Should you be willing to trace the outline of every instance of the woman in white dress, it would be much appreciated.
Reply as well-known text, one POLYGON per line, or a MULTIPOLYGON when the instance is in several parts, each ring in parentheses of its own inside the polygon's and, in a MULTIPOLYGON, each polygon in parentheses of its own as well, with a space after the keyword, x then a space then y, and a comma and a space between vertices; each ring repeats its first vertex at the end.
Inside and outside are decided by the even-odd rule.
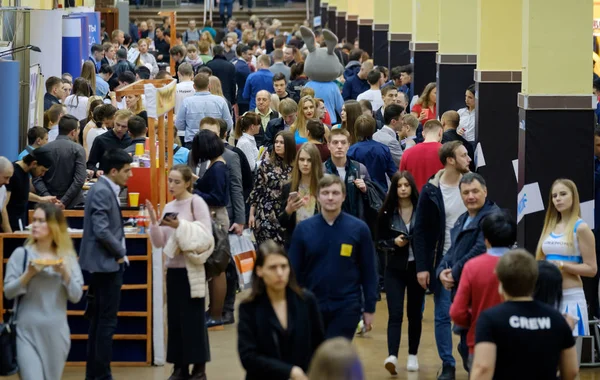
POLYGON ((80 77, 75 79, 73 86, 73 94, 68 96, 65 100, 65 104, 67 108, 67 114, 74 116, 79 120, 83 120, 87 117, 87 113, 88 99, 90 95, 90 85, 86 79, 80 77))
POLYGON ((31 236, 25 243, 24 247, 17 248, 12 254, 7 264, 4 282, 4 292, 7 299, 16 299, 17 307, 17 342, 17 358, 21 380, 52 380, 61 379, 64 367, 70 348, 70 331, 67 319, 67 301, 74 303, 80 302, 83 291, 83 278, 72 241, 68 233, 66 220, 61 210, 53 204, 38 203, 33 214, 31 236))

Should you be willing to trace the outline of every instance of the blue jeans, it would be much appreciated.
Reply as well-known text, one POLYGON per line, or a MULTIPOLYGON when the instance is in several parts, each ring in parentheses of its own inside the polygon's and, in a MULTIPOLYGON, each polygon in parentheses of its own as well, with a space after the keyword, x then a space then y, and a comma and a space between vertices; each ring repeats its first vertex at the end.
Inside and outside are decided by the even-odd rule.
POLYGON ((232 18, 233 6, 233 0, 229 2, 225 3, 225 0, 221 0, 219 4, 219 11, 221 20, 224 26, 226 27, 227 22, 232 18), (227 14, 225 13, 226 9, 227 7, 227 14))
POLYGON ((449 311, 451 303, 451 295, 450 291, 446 290, 438 279, 434 279, 437 283, 434 295, 434 301, 435 307, 434 311, 435 327, 435 338, 439 356, 444 365, 448 365, 455 366, 455 360, 452 355, 453 344, 452 340, 451 319, 449 315, 449 311))

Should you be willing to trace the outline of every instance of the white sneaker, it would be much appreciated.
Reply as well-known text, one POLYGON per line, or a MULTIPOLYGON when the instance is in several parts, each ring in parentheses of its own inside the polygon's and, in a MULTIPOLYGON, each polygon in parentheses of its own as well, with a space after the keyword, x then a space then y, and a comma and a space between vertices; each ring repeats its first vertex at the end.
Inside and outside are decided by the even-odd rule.
POLYGON ((396 356, 391 355, 384 361, 384 365, 386 369, 392 375, 397 375, 397 373, 396 368, 398 364, 398 360, 396 356))
POLYGON ((410 355, 408 356, 407 365, 407 371, 411 372, 415 372, 419 370, 419 368, 418 359, 416 355, 410 355))

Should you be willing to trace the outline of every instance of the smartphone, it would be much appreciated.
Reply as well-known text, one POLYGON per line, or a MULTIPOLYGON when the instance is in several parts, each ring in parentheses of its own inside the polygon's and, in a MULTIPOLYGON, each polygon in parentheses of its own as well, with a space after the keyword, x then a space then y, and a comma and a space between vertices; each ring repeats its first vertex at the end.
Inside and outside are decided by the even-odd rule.
POLYGON ((298 192, 291 192, 289 195, 289 199, 296 200, 299 196, 298 192))
POLYGON ((163 218, 164 219, 177 219, 178 213, 176 212, 168 212, 167 214, 166 212, 163 218))

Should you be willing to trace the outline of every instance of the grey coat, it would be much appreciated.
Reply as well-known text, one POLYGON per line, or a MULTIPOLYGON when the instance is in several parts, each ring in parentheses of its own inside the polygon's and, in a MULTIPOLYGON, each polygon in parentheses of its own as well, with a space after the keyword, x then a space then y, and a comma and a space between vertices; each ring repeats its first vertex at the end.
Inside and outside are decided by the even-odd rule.
POLYGON ((390 128, 385 126, 373 134, 373 140, 383 144, 389 147, 394 163, 399 167, 400 162, 403 152, 402 148, 398 140, 395 132, 390 128))
POLYGON ((126 249, 124 243, 124 231, 122 214, 118 200, 107 179, 101 177, 95 185, 91 188, 86 197, 84 217, 84 230, 79 253, 79 262, 82 269, 91 273, 97 272, 106 273, 119 271, 118 261, 126 255, 126 249))
POLYGON ((284 74, 286 78, 286 82, 290 82, 291 69, 282 62, 277 62, 272 65, 269 69, 274 75, 278 73, 282 73, 284 74))

